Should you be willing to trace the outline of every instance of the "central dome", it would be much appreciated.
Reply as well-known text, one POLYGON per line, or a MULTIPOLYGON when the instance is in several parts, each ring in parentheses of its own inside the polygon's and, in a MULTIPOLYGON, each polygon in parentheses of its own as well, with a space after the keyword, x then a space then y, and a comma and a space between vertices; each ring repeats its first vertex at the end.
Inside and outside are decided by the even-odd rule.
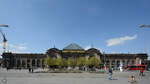
POLYGON ((72 43, 70 44, 64 48, 62 49, 65 50, 84 50, 82 47, 75 43, 72 43))

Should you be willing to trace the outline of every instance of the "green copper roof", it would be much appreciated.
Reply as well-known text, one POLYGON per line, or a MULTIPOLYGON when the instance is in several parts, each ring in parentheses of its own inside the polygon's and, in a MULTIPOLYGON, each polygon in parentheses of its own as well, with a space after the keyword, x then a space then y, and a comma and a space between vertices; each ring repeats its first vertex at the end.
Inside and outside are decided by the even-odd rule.
POLYGON ((72 43, 70 44, 63 49, 65 50, 83 50, 83 48, 78 45, 74 43, 72 43))

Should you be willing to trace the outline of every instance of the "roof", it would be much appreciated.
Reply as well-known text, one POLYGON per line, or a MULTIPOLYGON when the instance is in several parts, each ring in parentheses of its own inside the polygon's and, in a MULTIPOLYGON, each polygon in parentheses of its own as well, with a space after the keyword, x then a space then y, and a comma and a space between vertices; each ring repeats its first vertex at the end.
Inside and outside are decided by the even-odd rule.
POLYGON ((86 53, 97 52, 95 53, 99 53, 101 52, 97 49, 95 48, 91 48, 87 50, 86 49, 86 53))
POLYGON ((84 50, 82 47, 75 43, 72 43, 70 44, 64 48, 62 49, 67 50, 84 50))
POLYGON ((105 56, 109 56, 114 57, 112 56, 117 56, 128 57, 126 56, 131 57, 139 57, 143 59, 147 59, 148 55, 145 53, 141 53, 131 54, 127 53, 129 54, 121 53, 117 53, 113 54, 105 54, 105 56))
POLYGON ((41 57, 45 56, 45 54, 39 53, 14 53, 8 52, 10 53, 5 52, 7 53, 3 53, 2 56, 16 56, 27 57, 25 56, 33 57, 38 56, 36 57, 41 57))

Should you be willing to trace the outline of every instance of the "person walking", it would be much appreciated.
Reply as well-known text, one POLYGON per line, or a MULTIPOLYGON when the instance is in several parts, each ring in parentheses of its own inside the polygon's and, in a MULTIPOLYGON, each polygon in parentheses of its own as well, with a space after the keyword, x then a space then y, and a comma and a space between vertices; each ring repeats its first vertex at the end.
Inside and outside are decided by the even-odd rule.
POLYGON ((109 68, 109 78, 107 79, 112 80, 112 78, 113 72, 111 68, 109 68))
POLYGON ((31 72, 31 68, 29 66, 29 74, 31 72))
POLYGON ((32 71, 31 69, 32 73, 34 72, 34 68, 32 66, 32 71))
POLYGON ((140 76, 145 76, 143 75, 144 71, 142 68, 140 71, 140 75, 139 73, 140 76))

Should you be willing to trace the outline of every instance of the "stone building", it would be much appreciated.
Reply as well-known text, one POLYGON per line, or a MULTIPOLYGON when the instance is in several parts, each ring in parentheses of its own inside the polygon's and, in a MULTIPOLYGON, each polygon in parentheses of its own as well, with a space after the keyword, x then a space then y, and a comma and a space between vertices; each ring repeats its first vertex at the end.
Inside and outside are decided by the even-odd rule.
POLYGON ((91 48, 87 50, 84 49, 78 45, 74 43, 73 43, 60 50, 56 48, 51 48, 46 51, 46 53, 40 54, 36 54, 30 53, 32 54, 24 53, 15 53, 7 52, 2 54, 2 65, 3 67, 14 68, 28 68, 30 67, 41 68, 45 67, 44 60, 47 56, 50 56, 54 58, 58 58, 61 57, 67 60, 67 59, 71 57, 75 59, 76 60, 78 60, 79 57, 86 57, 87 59, 93 56, 94 56, 101 60, 103 64, 101 66, 103 67, 104 64, 108 67, 116 68, 119 67, 121 62, 123 63, 123 67, 127 67, 128 65, 132 65, 144 63, 147 59, 147 57, 148 57, 146 53, 136 54, 107 54, 103 53, 99 50, 95 48, 91 48))

